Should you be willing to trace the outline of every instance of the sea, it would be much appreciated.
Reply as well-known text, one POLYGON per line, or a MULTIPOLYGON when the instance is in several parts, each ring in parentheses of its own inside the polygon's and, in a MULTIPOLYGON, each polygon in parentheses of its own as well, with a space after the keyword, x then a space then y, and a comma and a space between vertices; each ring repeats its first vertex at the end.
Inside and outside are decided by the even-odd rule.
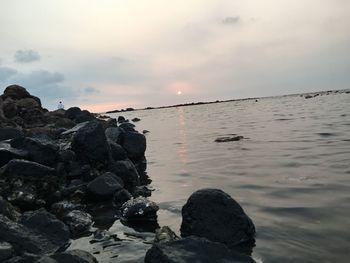
MULTIPOLYGON (((159 205, 158 220, 160 226, 168 226, 179 235, 181 222, 181 209, 190 195, 196 190, 204 188, 218 188, 223 190, 235 199, 254 222, 256 229, 256 244, 252 255, 256 262, 277 263, 292 263, 349 262, 350 254, 350 91, 334 91, 313 94, 307 99, 302 95, 295 95, 244 100, 171 108, 133 111, 110 114, 111 117, 123 116, 131 120, 135 117, 142 119, 135 124, 138 131, 150 131, 145 134, 147 141, 147 172, 152 181, 149 186, 153 191, 150 199, 159 205), (214 142, 217 138, 226 136, 243 136, 242 141, 214 142)), ((78 240, 71 246, 74 248, 90 248, 101 262, 143 262, 143 257, 150 245, 153 237, 152 233, 141 233, 121 225, 118 220, 109 230, 128 241, 129 245, 121 242, 114 246, 106 247, 90 244, 91 237, 78 240)))

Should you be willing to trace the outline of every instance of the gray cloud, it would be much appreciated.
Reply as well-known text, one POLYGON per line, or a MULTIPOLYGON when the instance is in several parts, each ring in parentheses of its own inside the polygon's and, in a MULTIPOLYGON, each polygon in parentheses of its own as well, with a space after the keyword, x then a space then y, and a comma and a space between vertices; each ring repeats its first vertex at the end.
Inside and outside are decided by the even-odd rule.
POLYGON ((14 56, 15 61, 21 63, 27 63, 36 61, 40 60, 40 55, 37 51, 28 49, 30 50, 17 50, 14 56))
POLYGON ((86 87, 84 90, 84 91, 86 94, 90 94, 99 93, 99 89, 98 91, 96 88, 89 86, 90 87, 86 87))
POLYGON ((17 72, 17 71, 11 68, 5 67, 0 67, 0 81, 6 81, 8 79, 12 76, 18 73, 17 72))
POLYGON ((222 21, 222 24, 229 25, 236 24, 240 22, 241 20, 242 19, 238 16, 227 16, 229 17, 225 17, 222 21))

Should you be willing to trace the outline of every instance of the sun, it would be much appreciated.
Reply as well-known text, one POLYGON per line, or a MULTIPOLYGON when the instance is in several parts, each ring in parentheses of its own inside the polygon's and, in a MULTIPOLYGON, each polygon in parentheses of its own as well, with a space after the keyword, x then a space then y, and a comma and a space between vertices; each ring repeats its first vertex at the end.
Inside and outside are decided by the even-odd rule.
POLYGON ((182 94, 182 91, 178 90, 180 91, 177 91, 177 94, 180 95, 182 94))

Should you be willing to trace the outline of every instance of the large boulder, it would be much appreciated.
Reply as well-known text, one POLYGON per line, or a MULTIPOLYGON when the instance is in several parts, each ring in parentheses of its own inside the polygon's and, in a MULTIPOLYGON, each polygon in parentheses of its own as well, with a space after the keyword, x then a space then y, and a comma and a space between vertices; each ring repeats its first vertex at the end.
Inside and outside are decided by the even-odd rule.
POLYGON ((123 180, 125 188, 132 191, 136 186, 140 185, 140 180, 139 175, 133 163, 129 160, 124 160, 126 161, 120 161, 114 162, 109 166, 109 170, 113 173, 115 174, 123 180))
POLYGON ((18 85, 11 85, 7 87, 6 87, 3 94, 4 98, 8 98, 9 97, 13 99, 21 99, 31 97, 31 96, 27 90, 23 87, 18 85))
POLYGON ((48 212, 43 208, 35 211, 29 211, 24 213, 21 217, 19 222, 30 229, 34 229, 41 233, 43 233, 50 236, 52 242, 54 242, 61 246, 65 244, 69 240, 70 236, 70 232, 68 227, 64 223, 58 219, 52 214, 48 212))
POLYGON ((12 118, 16 116, 17 114, 18 109, 14 100, 10 98, 7 98, 3 103, 3 113, 6 118, 12 118))
POLYGON ((90 200, 99 201, 107 200, 112 198, 114 193, 119 190, 123 188, 123 187, 115 174, 108 172, 104 174, 99 176, 89 183, 87 187, 87 192, 90 200))
POLYGON ((121 146, 124 148, 127 153, 129 158, 133 160, 137 160, 143 157, 146 150, 146 139, 144 135, 137 132, 127 132, 123 134, 123 138, 121 142, 121 146))
POLYGON ((77 237, 81 235, 86 233, 90 228, 92 224, 92 219, 91 215, 83 211, 79 210, 74 210, 63 216, 62 220, 68 225, 72 235, 75 237, 77 237))
POLYGON ((95 119, 95 116, 93 114, 86 110, 81 111, 79 114, 78 113, 74 120, 76 123, 80 123, 93 120, 95 119))
POLYGON ((127 158, 127 154, 125 150, 118 144, 110 140, 108 140, 108 143, 110 147, 111 153, 113 160, 118 161, 122 160, 126 160, 127 158))
POLYGON ((72 107, 68 109, 65 112, 65 117, 70 119, 73 120, 81 113, 81 109, 78 107, 72 107))
POLYGON ((24 136, 23 131, 17 128, 9 127, 3 127, 5 128, 0 128, 0 141, 11 139, 22 137, 24 136))
POLYGON ((33 98, 24 98, 17 101, 16 100, 16 105, 18 109, 28 109, 37 108, 41 108, 40 102, 39 104, 38 101, 33 98))
POLYGON ((175 241, 162 243, 153 245, 151 249, 147 251, 144 263, 194 263, 192 262, 201 263, 256 263, 251 257, 235 253, 222 244, 210 241, 204 238, 192 237, 188 237, 175 241))
POLYGON ((0 142, 0 167, 1 167, 9 162, 10 160, 15 159, 26 159, 28 156, 28 152, 23 150, 21 150, 11 147, 10 143, 0 142))
POLYGON ((230 248, 237 248, 243 243, 254 243, 255 229, 253 222, 245 213, 241 206, 236 201, 223 191, 218 189, 202 189, 193 193, 182 208, 182 215, 181 234, 183 238, 192 235, 206 238, 212 241, 222 243, 226 245, 230 248))
POLYGON ((78 158, 86 162, 93 163, 107 163, 109 159, 109 148, 105 134, 102 126, 99 122, 94 120, 89 122, 77 131, 74 136, 71 145, 73 150, 76 154, 78 158))
POLYGON ((119 143, 120 141, 121 134, 125 133, 124 132, 124 130, 118 127, 109 127, 105 129, 105 134, 108 140, 113 141, 111 142, 119 143))
POLYGON ((59 147, 53 144, 46 141, 31 138, 25 137, 21 137, 23 138, 17 138, 12 140, 11 142, 11 146, 15 148, 27 151, 29 160, 45 165, 52 166, 57 162, 59 156, 58 153, 59 147))
POLYGON ((131 223, 138 222, 157 221, 157 212, 159 208, 156 203, 153 202, 143 197, 139 197, 131 199, 129 201, 125 202, 121 208, 122 214, 122 220, 125 222, 131 223))
POLYGON ((1 172, 0 174, 5 176, 12 177, 19 176, 24 177, 28 177, 41 178, 47 176, 55 176, 55 170, 52 168, 42 165, 38 163, 25 160, 18 159, 14 159, 10 161, 9 162, 9 163, 3 167, 2 166, 1 172))

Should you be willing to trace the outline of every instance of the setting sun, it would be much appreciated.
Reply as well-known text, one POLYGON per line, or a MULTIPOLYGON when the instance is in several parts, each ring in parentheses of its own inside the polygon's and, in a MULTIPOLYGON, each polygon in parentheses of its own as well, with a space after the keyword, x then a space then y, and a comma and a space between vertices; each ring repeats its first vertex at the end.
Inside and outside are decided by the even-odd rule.
POLYGON ((182 94, 182 91, 177 91, 177 94, 180 95, 182 94))

